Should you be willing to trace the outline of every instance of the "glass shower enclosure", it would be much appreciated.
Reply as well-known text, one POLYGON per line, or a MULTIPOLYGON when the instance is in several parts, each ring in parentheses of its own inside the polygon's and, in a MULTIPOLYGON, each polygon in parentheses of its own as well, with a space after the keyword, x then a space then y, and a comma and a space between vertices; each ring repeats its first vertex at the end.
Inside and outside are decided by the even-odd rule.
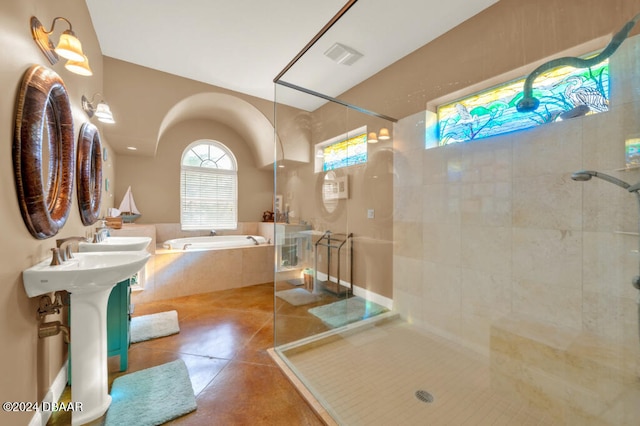
MULTIPOLYGON (((357 41, 364 31, 372 38, 370 19, 385 11, 381 2, 348 2, 275 80, 274 206, 275 252, 274 352, 283 369, 305 390, 324 422, 344 425, 429 424, 589 424, 634 425, 640 423, 640 355, 638 290, 631 284, 640 267, 637 200, 634 195, 600 179, 576 182, 574 172, 593 169, 632 184, 640 181, 640 169, 633 154, 640 138, 640 38, 632 31, 609 58, 607 112, 559 117, 545 115, 544 103, 531 116, 535 127, 447 145, 438 138, 438 106, 453 103, 480 91, 527 76, 537 66, 558 57, 593 55, 605 48, 614 34, 640 11, 640 1, 617 0, 606 4, 568 0, 559 11, 547 0, 527 2, 486 2, 446 32, 360 82, 350 74, 378 53, 387 53, 381 40, 378 52, 362 51, 357 41)), ((387 14, 390 24, 411 27, 425 3, 413 2, 387 14)), ((470 135, 484 113, 494 115, 516 103, 466 112, 459 107, 450 121, 468 120, 470 135)), ((534 96, 546 88, 533 84, 534 96)))

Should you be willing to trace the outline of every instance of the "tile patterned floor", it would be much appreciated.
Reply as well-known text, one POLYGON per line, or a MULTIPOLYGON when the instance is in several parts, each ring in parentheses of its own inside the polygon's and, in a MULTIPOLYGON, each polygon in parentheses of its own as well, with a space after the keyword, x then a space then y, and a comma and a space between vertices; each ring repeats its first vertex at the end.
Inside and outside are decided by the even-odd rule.
MULTIPOLYGON (((273 344, 273 328, 274 292, 273 283, 179 298, 158 302, 135 305, 134 316, 173 310, 178 312, 180 334, 133 344, 129 351, 129 366, 126 372, 118 372, 119 362, 118 357, 110 357, 109 362, 109 376, 110 386, 114 379, 122 375, 175 360, 180 358, 186 363, 196 396, 197 410, 169 423, 175 425, 323 425, 322 421, 318 418, 266 352, 273 344)), ((70 415, 58 412, 49 420, 48 426, 70 425, 70 415)), ((72 400, 68 386, 60 400, 65 401, 72 400)), ((277 299, 276 305, 278 309, 289 309, 288 304, 277 299)), ((104 416, 89 425, 96 426, 104 424, 104 416)), ((304 325, 305 330, 292 331, 293 335, 307 332, 304 325)))
POLYGON ((441 425, 553 425, 545 413, 509 399, 507 395, 497 393, 491 390, 488 360, 466 349, 435 336, 418 330, 400 320, 386 320, 357 332, 349 332, 329 338, 325 344, 314 342, 309 349, 297 348, 284 352, 306 385, 320 395, 338 423, 351 426, 422 425, 436 426, 441 425), (415 393, 424 389, 434 397, 434 401, 426 403, 416 398, 415 393))

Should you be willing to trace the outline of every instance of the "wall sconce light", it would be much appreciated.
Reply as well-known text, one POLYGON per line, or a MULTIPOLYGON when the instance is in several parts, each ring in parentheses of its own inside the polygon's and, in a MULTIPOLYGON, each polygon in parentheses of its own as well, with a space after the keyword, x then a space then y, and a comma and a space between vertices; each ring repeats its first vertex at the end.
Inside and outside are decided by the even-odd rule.
POLYGON ((379 140, 389 140, 390 138, 389 130, 386 128, 381 128, 379 132, 379 140))
POLYGON ((58 62, 58 55, 68 60, 64 67, 70 71, 80 75, 89 76, 93 74, 89 66, 87 57, 83 54, 81 43, 72 30, 72 25, 65 17, 57 17, 53 20, 50 31, 46 31, 40 21, 33 15, 30 22, 32 35, 35 42, 52 65, 58 62), (69 25, 69 29, 64 31, 61 35, 58 44, 55 48, 49 37, 54 31, 55 25, 58 20, 63 20, 69 25))
POLYGON ((368 132, 367 141, 369 143, 377 143, 378 141, 378 137, 376 133, 374 132, 370 132, 369 134, 368 132))
POLYGON ((96 104, 94 102, 94 98, 97 96, 103 96, 99 93, 95 93, 90 101, 83 95, 81 100, 82 102, 82 107, 89 117, 90 118, 95 115, 100 122, 111 124, 115 123, 112 113, 107 103, 102 100, 96 104))

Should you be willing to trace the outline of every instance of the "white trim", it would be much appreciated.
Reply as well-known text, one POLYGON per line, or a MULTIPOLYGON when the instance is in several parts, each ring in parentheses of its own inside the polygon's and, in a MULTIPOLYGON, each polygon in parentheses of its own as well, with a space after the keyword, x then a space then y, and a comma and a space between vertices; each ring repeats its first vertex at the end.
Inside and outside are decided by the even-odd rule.
MULTIPOLYGON (((67 371, 68 373, 68 358, 64 363, 44 398, 41 402, 51 403, 59 401, 68 381, 67 371)), ((29 426, 45 426, 50 418, 52 413, 51 411, 43 411, 37 410, 28 425, 29 426)))
MULTIPOLYGON (((392 311, 393 305, 393 299, 391 299, 373 292, 365 288, 354 285, 353 288, 353 295, 361 297, 366 300, 371 301, 388 309, 392 311)), ((327 281, 327 274, 321 272, 317 272, 317 279, 323 281, 327 281)), ((346 288, 351 288, 351 284, 344 280, 340 280, 340 285, 346 288)), ((332 282, 337 283, 337 278, 332 276, 328 278, 332 282)))
POLYGON ((400 318, 400 316, 397 312, 389 311, 381 314, 342 326, 338 328, 332 329, 288 343, 274 347, 275 351, 282 353, 292 349, 301 347, 311 343, 314 343, 323 339, 337 334, 341 334, 347 332, 355 331, 360 328, 368 327, 382 321, 400 318))

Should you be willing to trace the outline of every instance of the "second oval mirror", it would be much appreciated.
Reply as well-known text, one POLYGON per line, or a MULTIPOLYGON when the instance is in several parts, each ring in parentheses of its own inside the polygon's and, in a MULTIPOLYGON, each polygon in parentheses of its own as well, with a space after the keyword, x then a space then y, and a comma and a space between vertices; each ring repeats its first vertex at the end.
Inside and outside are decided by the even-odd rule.
POLYGON ((102 149, 100 136, 98 130, 95 125, 88 122, 83 124, 79 132, 77 162, 77 190, 78 202, 81 218, 84 225, 91 225, 99 219, 102 193, 102 149))

